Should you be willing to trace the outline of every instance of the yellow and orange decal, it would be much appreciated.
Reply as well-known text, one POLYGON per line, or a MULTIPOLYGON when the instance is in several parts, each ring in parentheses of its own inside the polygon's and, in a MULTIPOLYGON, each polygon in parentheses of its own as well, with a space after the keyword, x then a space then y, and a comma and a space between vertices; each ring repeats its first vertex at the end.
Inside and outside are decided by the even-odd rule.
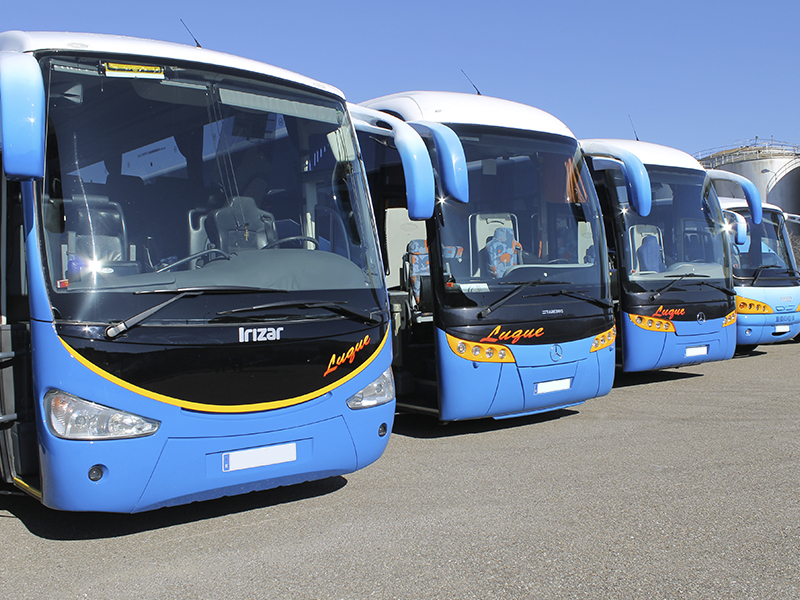
POLYGON ((652 316, 661 319, 666 318, 671 320, 676 316, 685 316, 686 312, 686 308, 679 308, 665 309, 662 304, 655 312, 652 316))
POLYGON ((669 319, 660 318, 641 315, 629 314, 630 320, 637 326, 648 331, 667 332, 675 332, 675 327, 669 319))
POLYGON ((590 352, 595 352, 608 347, 612 345, 616 338, 616 325, 610 329, 596 336, 593 341, 590 352))
MULTIPOLYGON (((321 388, 300 396, 260 403, 237 405, 214 405, 189 401, 157 393, 129 383, 110 373, 83 357, 60 337, 59 339, 69 354, 86 368, 110 382, 131 392, 150 399, 190 410, 215 413, 240 413, 265 411, 297 405, 319 397, 333 390, 356 377, 370 365, 377 357, 386 344, 389 337, 390 330, 388 328, 382 340, 373 353, 360 365, 349 374, 321 388)), ((354 355, 356 346, 361 345, 360 351, 368 344, 367 336, 351 348, 354 355)), ((345 353, 345 361, 350 361, 350 350, 345 353)))
POLYGON ((738 312, 734 311, 725 316, 723 324, 723 327, 726 327, 735 323, 736 323, 737 313, 738 312))
POLYGON ((332 355, 327 368, 322 377, 326 377, 331 373, 338 369, 342 365, 346 363, 351 364, 354 362, 356 355, 369 345, 371 340, 368 334, 356 344, 352 346, 344 353, 340 355, 334 354, 332 355))
POLYGON ((446 334, 448 345, 455 354, 465 359, 477 362, 510 363, 516 362, 511 350, 507 347, 501 344, 483 343, 486 338, 480 342, 474 342, 457 338, 449 334, 446 334))
POLYGON ((532 339, 544 336, 544 327, 532 328, 527 330, 519 329, 513 331, 509 330, 503 330, 501 325, 497 325, 489 335, 481 339, 480 342, 485 343, 495 343, 499 341, 508 341, 514 345, 522 339, 532 339))
POLYGON ((743 314, 768 314, 773 313, 773 309, 767 304, 736 295, 736 304, 737 312, 743 314))

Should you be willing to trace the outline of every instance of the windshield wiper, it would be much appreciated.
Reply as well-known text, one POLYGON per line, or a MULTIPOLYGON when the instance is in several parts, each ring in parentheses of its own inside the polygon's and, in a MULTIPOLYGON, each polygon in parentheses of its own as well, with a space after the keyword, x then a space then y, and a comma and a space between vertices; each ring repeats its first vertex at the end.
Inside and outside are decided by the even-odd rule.
POLYGON ((523 282, 500 282, 500 285, 513 285, 518 286, 510 292, 503 296, 486 307, 477 314, 477 318, 484 318, 528 287, 534 285, 567 285, 571 282, 545 280, 544 278, 531 281, 523 282))
POLYGON ((527 298, 545 296, 557 296, 562 295, 588 302, 603 308, 612 308, 613 304, 612 302, 599 298, 594 297, 588 294, 582 292, 564 289, 552 292, 545 292, 538 294, 526 295, 522 298, 527 298))
POLYGON ((197 296, 208 293, 231 294, 245 292, 285 292, 286 290, 245 286, 232 286, 227 287, 217 286, 209 286, 205 287, 191 287, 172 289, 138 290, 134 295, 170 293, 177 295, 122 321, 108 326, 105 330, 105 336, 109 339, 114 339, 134 326, 181 298, 189 296, 197 296))
POLYGON ((254 286, 195 286, 191 287, 174 288, 174 289, 167 288, 148 290, 137 290, 134 295, 145 294, 172 293, 210 293, 229 294, 245 292, 286 292, 289 290, 274 288, 266 288, 254 286))
POLYGON ((109 325, 105 330, 105 336, 110 339, 114 339, 132 327, 156 313, 176 301, 187 296, 197 296, 203 293, 202 291, 184 291, 158 304, 116 324, 109 325))
POLYGON ((704 281, 699 281, 697 282, 691 282, 687 285, 706 285, 713 288, 717 289, 725 293, 730 296, 736 296, 736 292, 734 291, 719 285, 704 281))
POLYGON ((793 275, 797 276, 797 272, 792 269, 785 267, 781 267, 777 265, 762 265, 756 269, 753 276, 753 280, 752 285, 755 286, 758 280, 765 269, 778 269, 785 270, 788 275, 793 275))
POLYGON ((668 277, 675 278, 666 285, 653 293, 650 297, 650 301, 654 301, 661 296, 663 292, 664 292, 671 287, 676 283, 688 277, 693 277, 706 278, 710 276, 706 275, 693 273, 684 273, 686 274, 674 275, 668 275, 664 277, 668 277))
POLYGON ((235 314, 247 312, 272 309, 273 308, 322 308, 343 316, 358 320, 369 325, 376 325, 381 323, 381 319, 376 319, 372 314, 352 309, 345 306, 346 301, 286 301, 280 302, 269 303, 217 312, 218 316, 235 314))

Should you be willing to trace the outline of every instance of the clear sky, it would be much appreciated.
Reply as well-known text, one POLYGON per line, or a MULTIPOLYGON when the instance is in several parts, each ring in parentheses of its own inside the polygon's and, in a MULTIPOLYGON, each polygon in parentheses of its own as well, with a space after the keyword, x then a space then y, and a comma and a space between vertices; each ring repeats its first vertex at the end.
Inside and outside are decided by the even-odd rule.
POLYGON ((800 144, 800 47, 797 42, 800 19, 800 2, 760 0, 563 1, 509 0, 297 0, 278 2, 267 0, 161 0, 101 1, 3 0, 0 29, 78 31, 120 34, 193 44, 181 18, 204 47, 248 57, 289 69, 339 87, 351 101, 357 102, 393 92, 419 89, 473 92, 464 70, 482 93, 536 106, 559 117, 579 137, 633 137, 634 126, 639 139, 672 146, 691 153, 759 138, 800 144))

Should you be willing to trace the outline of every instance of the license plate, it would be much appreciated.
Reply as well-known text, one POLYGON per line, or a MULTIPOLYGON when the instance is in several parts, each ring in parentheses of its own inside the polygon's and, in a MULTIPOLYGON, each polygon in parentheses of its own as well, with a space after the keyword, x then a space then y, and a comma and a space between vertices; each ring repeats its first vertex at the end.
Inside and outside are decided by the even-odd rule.
POLYGON ((296 443, 284 444, 250 449, 227 453, 222 454, 222 472, 229 472, 284 463, 296 461, 297 457, 296 443))
POLYGON ((786 333, 790 331, 790 326, 788 325, 776 325, 774 331, 776 333, 786 333))
POLYGON ((694 347, 687 347, 685 351, 685 356, 690 357, 703 356, 708 354, 708 348, 707 344, 702 346, 694 347))
POLYGON ((571 386, 571 378, 564 378, 566 379, 553 380, 551 381, 538 383, 534 384, 534 394, 541 394, 558 391, 568 390, 571 386))

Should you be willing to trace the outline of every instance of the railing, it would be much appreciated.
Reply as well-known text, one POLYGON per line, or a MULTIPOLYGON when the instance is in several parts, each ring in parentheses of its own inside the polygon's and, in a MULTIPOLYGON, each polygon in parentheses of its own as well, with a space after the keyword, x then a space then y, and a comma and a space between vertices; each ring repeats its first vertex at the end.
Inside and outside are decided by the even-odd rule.
POLYGON ((786 221, 789 222, 800 224, 800 215, 796 215, 787 213, 785 213, 784 212, 786 221))
POLYGON ((755 139, 743 141, 731 146, 715 148, 701 151, 694 154, 695 158, 701 162, 705 168, 716 168, 722 165, 752 160, 781 157, 800 157, 800 145, 773 140, 760 140, 757 136, 755 139))

